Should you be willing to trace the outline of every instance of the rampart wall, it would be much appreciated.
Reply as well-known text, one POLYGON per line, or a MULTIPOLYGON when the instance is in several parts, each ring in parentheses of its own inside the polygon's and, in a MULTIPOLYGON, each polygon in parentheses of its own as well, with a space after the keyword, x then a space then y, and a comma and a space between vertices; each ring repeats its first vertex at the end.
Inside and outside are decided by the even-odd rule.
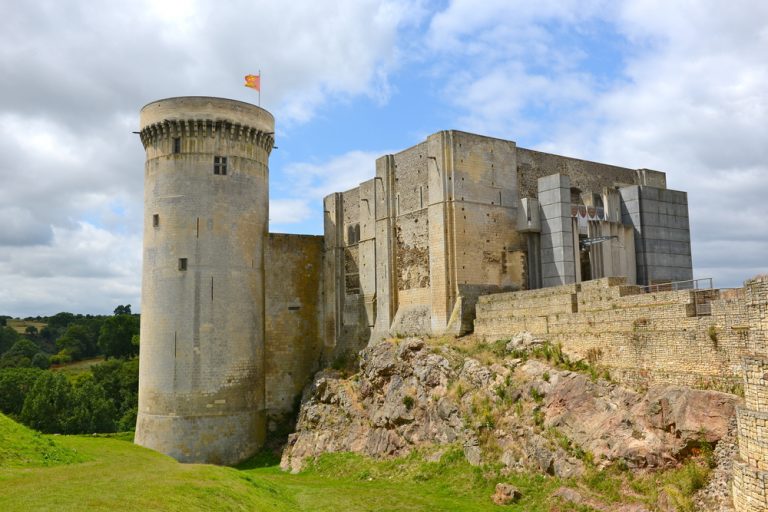
POLYGON ((658 382, 734 391, 741 386, 741 358, 753 351, 753 338, 761 328, 751 303, 762 304, 768 301, 766 291, 758 292, 759 282, 748 281, 745 288, 730 290, 694 290, 644 292, 642 287, 624 285, 624 278, 606 278, 582 283, 537 290, 489 295, 479 298, 474 332, 490 340, 508 337, 518 332, 527 331, 555 343, 560 343, 567 353, 586 358, 608 368, 615 379, 631 385, 644 386, 658 382))

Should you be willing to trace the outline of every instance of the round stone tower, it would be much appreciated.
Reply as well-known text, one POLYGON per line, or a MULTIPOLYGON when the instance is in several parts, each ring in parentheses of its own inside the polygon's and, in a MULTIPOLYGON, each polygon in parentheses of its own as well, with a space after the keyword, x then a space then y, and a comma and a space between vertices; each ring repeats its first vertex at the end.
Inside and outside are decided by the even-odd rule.
POLYGON ((274 119, 268 111, 240 101, 207 97, 179 97, 152 102, 141 109, 141 140, 146 151, 144 205, 145 203, 139 403, 135 442, 171 456, 182 462, 236 463, 254 454, 264 439, 264 251, 268 225, 268 160, 274 141, 274 119))

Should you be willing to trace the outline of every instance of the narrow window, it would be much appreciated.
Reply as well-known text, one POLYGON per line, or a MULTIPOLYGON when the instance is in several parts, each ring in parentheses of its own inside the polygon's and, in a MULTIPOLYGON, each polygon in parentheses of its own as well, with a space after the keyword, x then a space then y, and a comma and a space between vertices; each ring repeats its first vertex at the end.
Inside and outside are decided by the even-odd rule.
POLYGON ((177 154, 181 153, 181 141, 180 137, 174 137, 173 140, 173 154, 177 154))
POLYGON ((227 175, 227 157, 218 156, 214 156, 214 175, 227 175))
POLYGON ((419 188, 419 192, 420 208, 423 208, 423 186, 420 186, 419 188))
POLYGON ((178 270, 182 271, 186 271, 187 269, 187 258, 179 258, 178 263, 178 270))
POLYGON ((152 223, 155 228, 159 227, 159 214, 153 214, 153 218, 152 223))
POLYGON ((347 229, 347 235, 348 245, 352 245, 358 243, 360 240, 360 228, 359 223, 353 225, 349 225, 347 229))

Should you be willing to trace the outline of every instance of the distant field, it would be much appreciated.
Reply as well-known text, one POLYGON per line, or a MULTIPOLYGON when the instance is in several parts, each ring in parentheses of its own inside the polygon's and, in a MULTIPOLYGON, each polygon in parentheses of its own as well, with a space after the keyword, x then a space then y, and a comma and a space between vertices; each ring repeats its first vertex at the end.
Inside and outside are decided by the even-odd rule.
POLYGON ((7 319, 7 326, 11 327, 19 333, 25 333, 27 327, 32 326, 36 327, 38 331, 39 331, 48 324, 42 322, 32 321, 28 321, 13 319, 7 319))
POLYGON ((56 365, 51 367, 51 370, 55 372, 60 372, 68 375, 73 374, 78 374, 87 372, 91 366, 104 362, 105 358, 101 356, 95 358, 87 359, 62 365, 56 365))

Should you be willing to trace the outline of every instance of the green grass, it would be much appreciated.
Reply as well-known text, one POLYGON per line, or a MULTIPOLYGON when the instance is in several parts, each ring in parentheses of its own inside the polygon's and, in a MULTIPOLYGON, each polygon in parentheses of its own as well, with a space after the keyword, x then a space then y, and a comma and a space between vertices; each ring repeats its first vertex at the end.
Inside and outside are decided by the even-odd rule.
MULTIPOLYGON (((42 436, 0 415, 0 454, 0 511, 71 510, 135 510, 164 511, 211 510, 316 511, 488 511, 497 509, 489 499, 496 481, 486 479, 482 470, 467 465, 459 448, 448 449, 439 462, 425 462, 420 454, 387 461, 377 461, 351 454, 329 454, 319 458, 303 474, 291 475, 280 471, 275 456, 261 454, 236 468, 196 464, 180 464, 168 457, 132 444, 130 434, 103 436, 42 436)), ((523 475, 508 478, 524 492, 523 501, 506 509, 513 511, 545 511, 544 499, 558 484, 557 480, 541 476, 523 475)))
POLYGON ((591 467, 582 479, 568 480, 528 473, 501 476, 499 466, 472 467, 465 461, 461 447, 447 446, 437 462, 426 462, 424 452, 387 460, 375 460, 349 453, 326 454, 311 462, 305 471, 297 475, 280 472, 276 455, 262 453, 235 468, 196 464, 181 464, 168 457, 132 444, 132 433, 92 436, 50 436, 38 434, 0 415, 0 511, 144 510, 151 511, 228 510, 285 511, 488 511, 501 510, 490 501, 496 482, 508 482, 522 490, 522 500, 503 509, 516 512, 543 512, 552 510, 579 512, 592 510, 585 506, 558 502, 548 497, 562 484, 575 488, 584 495, 605 503, 644 503, 653 506, 662 490, 683 511, 693 511, 689 495, 704 484, 708 470, 705 461, 689 461, 678 469, 642 475, 616 469, 600 472, 591 467))
POLYGON ((0 468, 12 468, 50 466, 82 461, 85 459, 77 452, 61 445, 55 441, 54 436, 46 436, 21 425, 13 421, 4 415, 0 413, 0 468))

